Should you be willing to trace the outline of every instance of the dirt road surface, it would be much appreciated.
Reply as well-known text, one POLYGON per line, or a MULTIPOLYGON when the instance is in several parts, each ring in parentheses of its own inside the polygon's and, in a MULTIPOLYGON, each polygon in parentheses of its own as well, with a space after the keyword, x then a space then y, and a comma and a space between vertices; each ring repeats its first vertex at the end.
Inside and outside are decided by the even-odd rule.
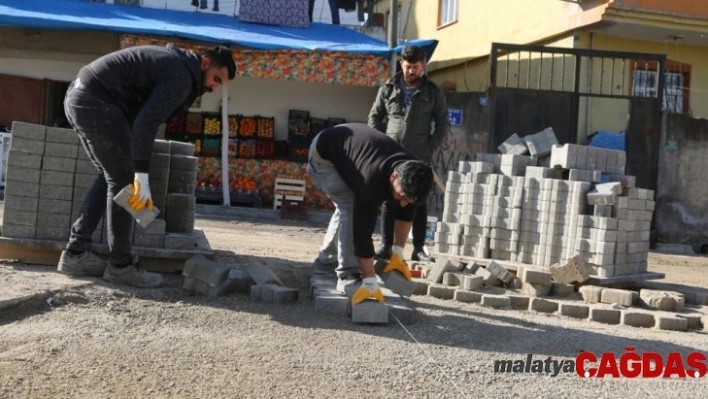
MULTIPOLYGON (((414 319, 382 326, 354 325, 345 317, 319 315, 303 289, 325 228, 306 224, 221 221, 199 219, 196 224, 205 231, 220 260, 237 266, 245 264, 245 256, 255 256, 276 269, 292 284, 303 286, 298 304, 275 306, 251 301, 241 293, 213 299, 189 295, 181 290, 181 275, 166 275, 167 286, 153 290, 130 289, 105 283, 98 279, 86 279, 52 297, 52 307, 42 304, 0 312, 0 398, 466 398, 554 397, 563 398, 601 398, 694 397, 708 391, 708 379, 583 379, 572 373, 494 373, 495 360, 525 361, 530 353, 535 360, 571 361, 581 352, 624 354, 626 347, 635 347, 637 352, 657 352, 665 357, 671 352, 708 352, 708 334, 697 332, 672 332, 616 326, 520 311, 487 309, 478 305, 414 296, 410 303, 418 310, 414 319)), ((698 287, 708 287, 708 258, 650 254, 651 270, 667 273, 665 282, 686 283, 698 287)), ((65 278, 45 266, 33 266, 3 261, 0 265, 0 283, 4 288, 65 278)))

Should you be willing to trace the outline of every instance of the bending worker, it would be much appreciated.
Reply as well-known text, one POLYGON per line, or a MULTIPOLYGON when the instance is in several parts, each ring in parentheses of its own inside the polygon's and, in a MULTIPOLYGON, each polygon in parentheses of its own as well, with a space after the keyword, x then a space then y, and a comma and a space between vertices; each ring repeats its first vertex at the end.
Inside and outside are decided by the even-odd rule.
POLYGON ((235 63, 228 48, 220 47, 208 50, 201 55, 169 46, 137 46, 110 53, 83 67, 68 89, 64 103, 67 119, 77 133, 84 148, 98 172, 98 176, 84 199, 79 215, 72 226, 69 241, 58 262, 58 271, 71 276, 97 275, 110 282, 140 287, 158 287, 163 281, 161 274, 145 272, 139 259, 131 254, 133 218, 125 209, 114 203, 113 198, 125 187, 132 184, 134 189, 129 202, 132 209, 153 208, 148 171, 152 148, 159 126, 171 116, 185 113, 199 95, 216 90, 229 79, 235 77, 235 63), (109 252, 108 264, 91 252, 91 236, 105 212, 106 216, 109 252))
MULTIPOLYGON (((352 302, 357 303, 371 297, 383 302, 383 296, 377 282, 374 266, 374 247, 372 239, 380 207, 387 199, 396 204, 393 210, 395 216, 393 253, 403 262, 403 250, 411 227, 414 205, 426 200, 432 187, 433 175, 431 167, 417 158, 389 137, 364 124, 350 123, 325 129, 314 138, 310 148, 307 172, 312 182, 323 190, 333 202, 336 208, 331 220, 314 266, 320 270, 334 270, 338 276, 337 291, 344 293, 354 292, 352 302)), ((410 274, 405 263, 401 262, 404 268, 401 272, 410 274)))

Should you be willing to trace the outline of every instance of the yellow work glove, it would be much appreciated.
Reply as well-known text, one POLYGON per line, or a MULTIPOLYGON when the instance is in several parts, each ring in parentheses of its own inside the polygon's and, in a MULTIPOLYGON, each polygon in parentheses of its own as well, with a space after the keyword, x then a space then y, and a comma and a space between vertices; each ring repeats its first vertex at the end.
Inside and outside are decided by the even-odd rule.
POLYGON ((382 272, 389 273, 394 270, 400 272, 408 281, 412 281, 412 275, 410 270, 407 264, 404 259, 403 252, 403 248, 399 246, 394 245, 392 249, 392 254, 387 265, 382 272))
POLYGON ((376 277, 370 277, 368 278, 364 278, 361 285, 354 293, 351 299, 352 304, 358 304, 370 298, 376 299, 379 303, 384 304, 384 297, 382 292, 378 284, 376 277))
POLYGON ((147 173, 135 173, 135 176, 133 186, 133 194, 129 197, 128 201, 131 208, 136 211, 139 211, 145 208, 149 210, 153 210, 153 202, 151 196, 149 181, 149 177, 147 173))

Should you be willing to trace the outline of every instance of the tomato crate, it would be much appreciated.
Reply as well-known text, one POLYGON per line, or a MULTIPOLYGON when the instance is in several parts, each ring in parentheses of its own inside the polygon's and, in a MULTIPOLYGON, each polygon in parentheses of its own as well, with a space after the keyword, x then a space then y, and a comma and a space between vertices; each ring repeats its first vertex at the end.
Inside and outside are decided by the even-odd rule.
POLYGON ((309 136, 310 132, 309 123, 309 111, 291 110, 289 111, 288 128, 288 132, 289 136, 309 136))
POLYGON ((200 113, 188 113, 185 119, 185 124, 186 124, 184 133, 194 135, 203 135, 203 115, 200 113))
POLYGON ((289 148, 289 153, 288 160, 292 162, 303 163, 307 162, 308 160, 309 146, 301 146, 293 145, 293 143, 290 143, 289 148))
POLYGON ((181 116, 179 117, 175 117, 171 118, 167 121, 166 128, 166 134, 186 134, 186 117, 181 116))
POLYGON ((273 117, 257 117, 257 137, 260 139, 268 139, 272 140, 274 137, 275 122, 273 117))
POLYGON ((265 140, 267 139, 259 139, 256 143, 256 157, 263 159, 270 159, 274 157, 275 151, 275 141, 271 139, 265 140))
POLYGON ((241 116, 238 120, 238 138, 243 139, 252 139, 256 138, 257 128, 257 120, 255 117, 247 116, 241 116))

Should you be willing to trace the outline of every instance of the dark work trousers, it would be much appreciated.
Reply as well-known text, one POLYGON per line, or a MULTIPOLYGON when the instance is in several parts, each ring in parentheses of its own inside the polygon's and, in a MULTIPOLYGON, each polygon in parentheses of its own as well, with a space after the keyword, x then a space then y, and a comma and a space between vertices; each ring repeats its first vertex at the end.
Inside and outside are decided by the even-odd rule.
POLYGON ((92 235, 105 212, 106 216, 110 262, 117 265, 131 263, 131 248, 133 225, 132 216, 120 206, 114 203, 113 198, 126 186, 133 183, 134 171, 130 145, 130 124, 119 107, 86 91, 78 80, 72 83, 67 92, 64 103, 67 119, 77 133, 82 144, 90 159, 97 169, 97 177, 83 201, 79 214, 71 228, 71 234, 67 249, 81 252, 90 250, 92 235))
MULTIPOLYGON (((396 207, 400 206, 396 200, 390 200, 384 202, 381 209, 382 229, 382 244, 388 246, 392 246, 394 241, 394 233, 395 211, 396 207)), ((427 227, 427 203, 423 204, 417 205, 408 204, 415 207, 415 214, 412 225, 413 241, 414 248, 425 246, 425 239, 427 227)))

